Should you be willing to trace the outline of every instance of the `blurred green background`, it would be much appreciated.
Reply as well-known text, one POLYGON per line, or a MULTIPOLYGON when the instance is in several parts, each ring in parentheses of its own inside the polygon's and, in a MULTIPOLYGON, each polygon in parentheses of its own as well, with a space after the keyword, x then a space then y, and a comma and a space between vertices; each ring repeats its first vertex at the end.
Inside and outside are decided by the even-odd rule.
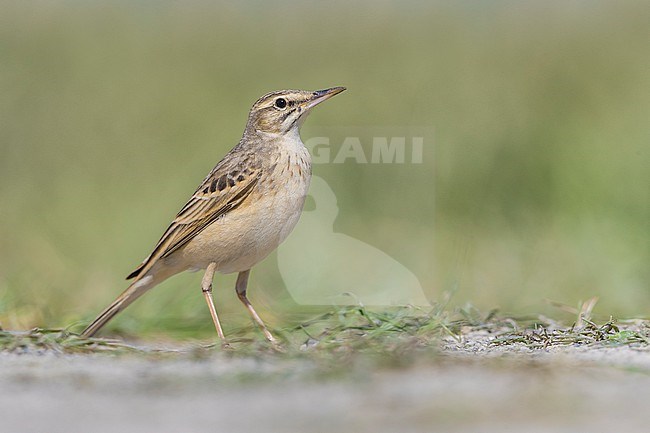
MULTIPOLYGON (((595 313, 647 317, 650 304, 650 39, 650 3, 642 1, 454 2, 244 2, 10 1, 0 4, 0 327, 62 326, 91 318, 127 286, 123 278, 147 255, 166 226, 204 176, 239 139, 251 104, 263 93, 282 88, 316 89, 344 84, 349 90, 316 110, 301 130, 304 140, 330 127, 432 128, 436 135, 426 137, 422 165, 322 164, 313 168, 336 192, 340 212, 334 228, 385 251, 416 274, 433 302, 453 291, 452 306, 469 302, 483 309, 498 307, 517 314, 547 312, 546 298, 572 305, 593 296, 601 297, 595 313)), ((199 288, 200 274, 184 274, 170 279, 124 312, 111 326, 135 332, 212 335, 212 325, 199 288)), ((260 314, 274 326, 282 326, 309 311, 290 301, 273 255, 253 270, 249 293, 260 314)), ((217 277, 216 296, 226 330, 250 323, 233 290, 234 276, 217 277)))

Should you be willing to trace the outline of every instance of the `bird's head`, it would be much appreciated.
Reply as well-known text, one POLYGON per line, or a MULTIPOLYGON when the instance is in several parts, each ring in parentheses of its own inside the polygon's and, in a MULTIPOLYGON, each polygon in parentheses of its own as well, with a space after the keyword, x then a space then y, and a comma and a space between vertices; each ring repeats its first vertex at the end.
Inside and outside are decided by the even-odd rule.
POLYGON ((329 89, 314 91, 292 90, 284 90, 268 93, 256 101, 249 114, 247 130, 272 134, 285 134, 291 131, 297 131, 306 117, 315 106, 346 89, 342 87, 334 87, 329 89))

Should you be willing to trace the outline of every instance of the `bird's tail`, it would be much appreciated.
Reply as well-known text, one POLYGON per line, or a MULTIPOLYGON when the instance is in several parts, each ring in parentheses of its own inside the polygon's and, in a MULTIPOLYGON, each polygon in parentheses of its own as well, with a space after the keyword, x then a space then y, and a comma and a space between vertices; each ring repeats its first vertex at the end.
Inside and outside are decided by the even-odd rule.
POLYGON ((151 275, 148 275, 135 281, 104 310, 100 313, 94 321, 82 332, 82 336, 87 337, 92 337, 117 314, 124 309, 143 294, 151 288, 157 283, 151 275))

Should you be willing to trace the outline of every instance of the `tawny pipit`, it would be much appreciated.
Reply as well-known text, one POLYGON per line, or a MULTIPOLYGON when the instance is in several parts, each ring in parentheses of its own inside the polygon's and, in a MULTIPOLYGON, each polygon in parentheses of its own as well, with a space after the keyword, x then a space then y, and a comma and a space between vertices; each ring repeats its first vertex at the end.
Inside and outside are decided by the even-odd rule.
POLYGON ((112 318, 144 293, 172 275, 188 270, 206 269, 202 282, 202 289, 218 334, 222 341, 226 342, 212 298, 212 282, 215 272, 228 273, 239 272, 235 288, 239 298, 270 342, 275 340, 248 300, 246 293, 250 269, 275 249, 290 233, 299 219, 311 179, 311 158, 299 135, 299 128, 313 107, 346 89, 342 86, 318 91, 283 90, 264 95, 252 106, 242 139, 211 171, 166 230, 150 255, 127 278, 135 281, 82 332, 84 336, 92 336, 112 318))

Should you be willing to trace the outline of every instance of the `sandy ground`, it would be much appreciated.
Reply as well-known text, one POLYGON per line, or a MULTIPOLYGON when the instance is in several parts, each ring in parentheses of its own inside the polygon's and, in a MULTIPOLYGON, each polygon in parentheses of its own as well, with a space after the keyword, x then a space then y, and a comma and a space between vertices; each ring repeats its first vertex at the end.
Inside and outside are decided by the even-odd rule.
POLYGON ((650 425, 650 352, 647 347, 566 347, 532 351, 522 347, 489 348, 478 335, 461 343, 448 340, 441 355, 419 361, 405 369, 366 368, 357 366, 347 374, 315 377, 315 367, 306 361, 239 359, 217 353, 201 359, 180 355, 157 358, 130 355, 112 355, 0 354, 0 432, 52 433, 97 432, 378 432, 601 432, 608 431, 647 432, 650 425))

